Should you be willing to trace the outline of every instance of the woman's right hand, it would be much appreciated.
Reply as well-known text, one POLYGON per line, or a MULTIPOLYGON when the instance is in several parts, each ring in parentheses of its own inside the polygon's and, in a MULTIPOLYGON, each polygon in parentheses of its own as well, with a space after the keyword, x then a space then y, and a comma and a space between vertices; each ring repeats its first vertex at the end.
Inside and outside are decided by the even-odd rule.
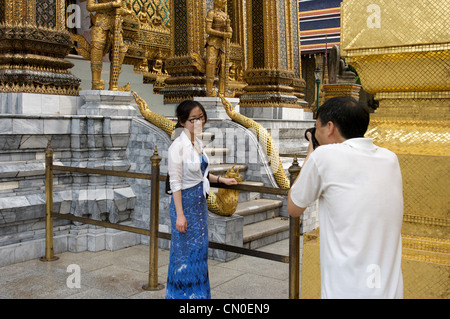
POLYGON ((187 228, 187 221, 184 215, 185 214, 179 214, 181 215, 177 215, 176 224, 176 228, 179 232, 184 233, 186 232, 187 228))

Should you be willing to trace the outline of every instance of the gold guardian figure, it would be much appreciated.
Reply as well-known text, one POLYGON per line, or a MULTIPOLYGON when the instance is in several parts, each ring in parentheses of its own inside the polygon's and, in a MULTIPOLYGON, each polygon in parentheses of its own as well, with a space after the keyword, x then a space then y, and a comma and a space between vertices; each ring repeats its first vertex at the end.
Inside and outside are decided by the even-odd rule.
POLYGON ((91 15, 92 21, 91 41, 90 45, 81 35, 72 35, 73 39, 79 43, 80 47, 76 48, 85 58, 91 61, 92 83, 92 90, 103 90, 105 86, 104 82, 101 78, 102 65, 104 54, 109 53, 111 65, 109 90, 117 91, 118 90, 129 90, 129 84, 124 87, 118 87, 118 79, 120 72, 122 63, 128 48, 128 45, 124 43, 122 26, 123 16, 133 13, 128 4, 121 0, 87 0, 87 10, 94 14, 91 15))
POLYGON ((206 46, 206 96, 214 96, 213 91, 213 87, 216 70, 218 70, 219 78, 219 94, 225 94, 227 76, 228 78, 229 58, 230 40, 232 36, 232 30, 230 20, 227 13, 223 11, 227 4, 227 0, 216 0, 214 3, 214 9, 208 11, 206 19, 206 32, 208 35, 206 46))

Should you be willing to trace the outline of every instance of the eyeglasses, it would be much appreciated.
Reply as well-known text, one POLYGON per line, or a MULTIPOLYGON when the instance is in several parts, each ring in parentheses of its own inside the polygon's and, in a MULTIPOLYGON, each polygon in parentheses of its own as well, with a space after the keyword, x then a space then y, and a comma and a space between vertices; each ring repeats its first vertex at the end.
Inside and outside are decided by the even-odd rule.
POLYGON ((202 114, 201 116, 197 118, 189 119, 188 121, 193 124, 194 123, 198 121, 204 122, 205 120, 205 118, 202 114))

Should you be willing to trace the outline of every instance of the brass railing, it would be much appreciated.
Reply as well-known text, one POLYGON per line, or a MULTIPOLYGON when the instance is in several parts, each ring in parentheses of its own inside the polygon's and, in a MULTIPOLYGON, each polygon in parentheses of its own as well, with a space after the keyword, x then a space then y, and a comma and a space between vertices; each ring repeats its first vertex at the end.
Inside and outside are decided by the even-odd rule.
MULTIPOLYGON (((150 159, 152 164, 150 174, 98 169, 53 165, 53 151, 49 146, 46 151, 45 162, 46 221, 46 242, 45 255, 40 260, 45 261, 51 261, 59 259, 54 255, 53 246, 53 218, 63 219, 140 234, 149 236, 149 272, 148 283, 142 287, 146 290, 161 290, 164 286, 158 282, 158 238, 171 239, 171 234, 159 232, 159 205, 160 181, 166 181, 167 175, 160 175, 160 165, 161 159, 156 148, 150 159), (75 216, 71 214, 53 213, 53 171, 62 171, 78 173, 93 174, 151 180, 150 227, 146 229, 75 216)), ((289 256, 254 250, 242 247, 209 241, 209 248, 222 250, 289 264, 289 299, 299 299, 300 223, 300 219, 290 217, 289 238, 289 256)), ((228 186, 221 184, 211 183, 211 187, 218 187, 270 194, 287 196, 289 190, 276 188, 247 185, 236 185, 228 186)), ((292 182, 296 177, 300 170, 295 157, 293 164, 289 169, 292 182)))

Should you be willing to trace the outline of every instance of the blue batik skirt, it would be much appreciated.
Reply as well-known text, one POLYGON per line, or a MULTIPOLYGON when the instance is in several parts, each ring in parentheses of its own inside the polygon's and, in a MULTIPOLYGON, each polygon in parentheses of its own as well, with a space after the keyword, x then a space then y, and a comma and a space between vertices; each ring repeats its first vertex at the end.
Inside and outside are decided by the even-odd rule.
POLYGON ((203 194, 203 182, 188 189, 182 190, 182 199, 183 211, 187 221, 187 231, 183 234, 176 229, 176 209, 172 198, 170 205, 170 213, 172 229, 171 236, 171 242, 166 295, 167 299, 211 299, 208 271, 208 212, 206 200, 203 194))

